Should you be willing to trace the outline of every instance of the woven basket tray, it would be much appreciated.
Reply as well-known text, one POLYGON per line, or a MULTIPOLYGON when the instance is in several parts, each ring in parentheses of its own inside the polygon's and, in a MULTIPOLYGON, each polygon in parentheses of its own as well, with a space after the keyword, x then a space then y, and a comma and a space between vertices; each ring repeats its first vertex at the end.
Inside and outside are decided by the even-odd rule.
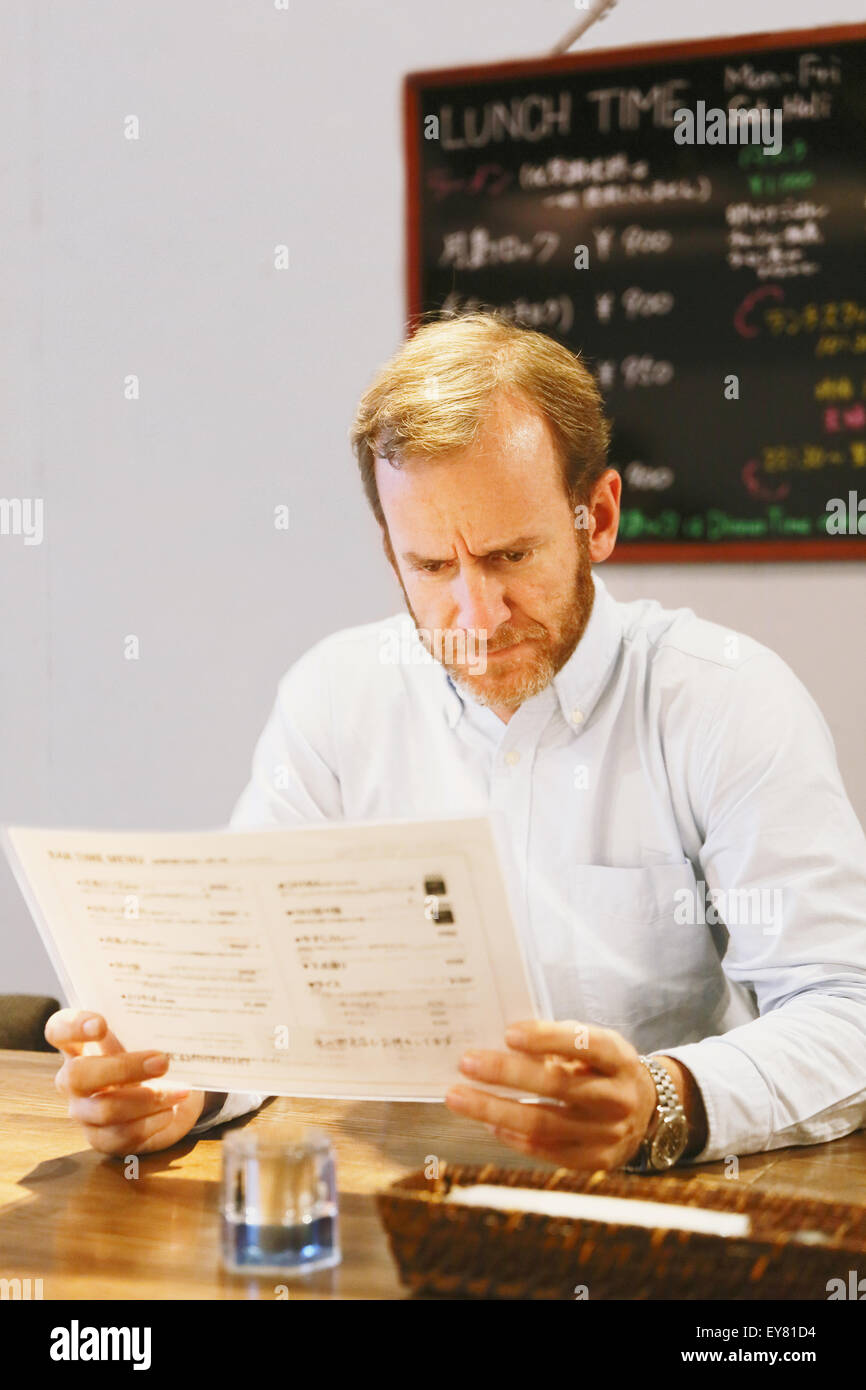
POLYGON ((493 1166, 442 1166, 436 1180, 414 1172, 377 1195, 377 1203, 403 1283, 415 1292, 457 1297, 521 1299, 827 1299, 830 1278, 848 1279, 849 1270, 859 1268, 866 1274, 866 1207, 758 1192, 738 1184, 668 1176, 642 1176, 623 1173, 523 1170, 493 1166), (679 1204, 747 1214, 753 1223, 748 1238, 621 1225, 444 1203, 440 1198, 453 1187, 479 1183, 550 1189, 679 1204))

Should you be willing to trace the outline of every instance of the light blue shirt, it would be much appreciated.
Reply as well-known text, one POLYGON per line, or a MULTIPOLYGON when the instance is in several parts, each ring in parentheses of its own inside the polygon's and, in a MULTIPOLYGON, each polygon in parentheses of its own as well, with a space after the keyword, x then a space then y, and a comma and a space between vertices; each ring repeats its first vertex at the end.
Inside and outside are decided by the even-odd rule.
MULTIPOLYGON (((299 825, 311 821, 500 812, 521 899, 515 904, 547 1015, 616 1028, 639 1050, 677 1057, 695 1076, 708 1114, 708 1142, 695 1161, 832 1139, 866 1124, 866 840, 844 790, 829 729, 813 700, 785 663, 768 648, 683 610, 666 611, 653 601, 618 603, 595 574, 595 599, 589 623, 575 652, 546 689, 520 706, 508 723, 458 693, 442 666, 427 657, 407 614, 330 635, 302 656, 281 680, 275 707, 255 750, 252 777, 231 818, 233 828, 299 825)), ((236 1094, 210 1124, 261 1105, 262 1096, 236 1094)))

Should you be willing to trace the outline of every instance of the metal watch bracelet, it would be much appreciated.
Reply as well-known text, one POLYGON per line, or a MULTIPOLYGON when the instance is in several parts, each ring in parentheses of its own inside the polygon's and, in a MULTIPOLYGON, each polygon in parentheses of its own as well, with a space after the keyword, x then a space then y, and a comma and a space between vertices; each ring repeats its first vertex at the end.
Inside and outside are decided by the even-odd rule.
POLYGON ((681 1156, 688 1144, 688 1120, 677 1090, 667 1069, 652 1057, 641 1055, 639 1060, 649 1072, 655 1084, 657 1095, 657 1105, 641 1145, 633 1159, 623 1166, 627 1172, 644 1172, 662 1171, 673 1166, 681 1156))

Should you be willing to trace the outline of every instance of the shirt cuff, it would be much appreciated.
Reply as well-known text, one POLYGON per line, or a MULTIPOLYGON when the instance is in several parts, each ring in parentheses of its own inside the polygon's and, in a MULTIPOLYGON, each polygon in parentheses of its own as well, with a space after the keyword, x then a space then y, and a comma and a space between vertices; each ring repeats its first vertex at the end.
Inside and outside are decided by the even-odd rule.
POLYGON ((755 1064, 741 1049, 719 1037, 713 1037, 694 1043, 658 1049, 654 1055, 672 1057, 691 1072, 703 1100, 707 1121, 707 1141, 701 1152, 679 1161, 684 1164, 696 1164, 743 1154, 764 1151, 769 1147, 772 1131, 769 1087, 755 1064))
POLYGON ((254 1093, 228 1093, 226 1097, 224 1103, 214 1114, 204 1121, 199 1121, 189 1132, 190 1136, 205 1132, 216 1125, 225 1123, 242 1115, 258 1109, 268 1097, 264 1094, 254 1093))

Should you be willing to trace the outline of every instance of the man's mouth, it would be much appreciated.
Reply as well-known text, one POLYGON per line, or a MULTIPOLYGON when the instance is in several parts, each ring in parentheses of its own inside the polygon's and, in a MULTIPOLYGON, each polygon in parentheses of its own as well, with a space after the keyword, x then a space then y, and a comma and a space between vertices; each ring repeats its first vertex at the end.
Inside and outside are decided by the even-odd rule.
POLYGON ((527 645, 528 639, 524 638, 508 646, 493 650, 488 648, 486 653, 487 657, 496 656, 510 655, 514 653, 520 648, 527 645))

